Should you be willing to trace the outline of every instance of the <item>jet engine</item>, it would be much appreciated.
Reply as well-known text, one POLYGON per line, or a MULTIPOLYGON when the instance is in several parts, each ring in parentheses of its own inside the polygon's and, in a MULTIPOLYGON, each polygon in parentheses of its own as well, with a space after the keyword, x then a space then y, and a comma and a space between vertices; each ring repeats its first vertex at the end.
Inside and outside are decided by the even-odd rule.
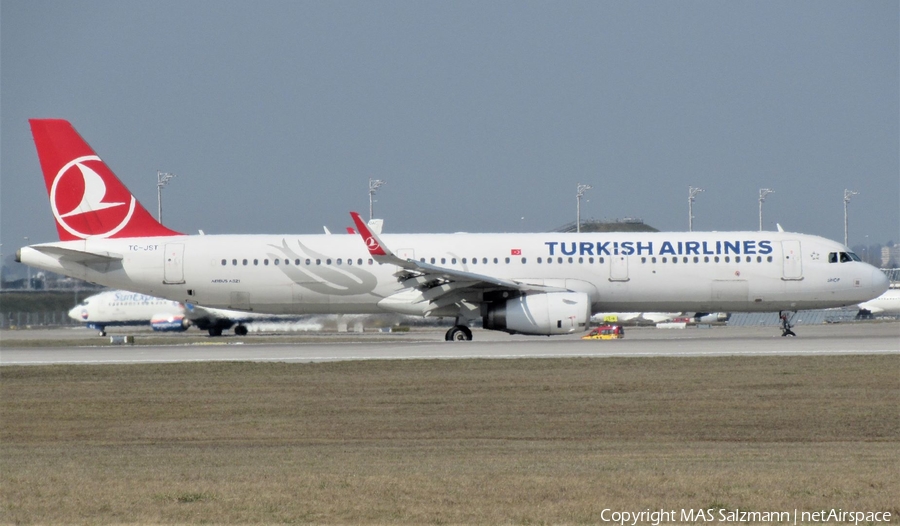
POLYGON ((483 315, 483 328, 503 331, 513 334, 544 335, 566 334, 585 330, 590 316, 590 301, 587 294, 576 292, 556 292, 528 294, 486 305, 483 315))
POLYGON ((185 331, 191 323, 182 315, 157 314, 153 316, 152 315, 150 324, 153 330, 162 332, 173 331, 185 331))

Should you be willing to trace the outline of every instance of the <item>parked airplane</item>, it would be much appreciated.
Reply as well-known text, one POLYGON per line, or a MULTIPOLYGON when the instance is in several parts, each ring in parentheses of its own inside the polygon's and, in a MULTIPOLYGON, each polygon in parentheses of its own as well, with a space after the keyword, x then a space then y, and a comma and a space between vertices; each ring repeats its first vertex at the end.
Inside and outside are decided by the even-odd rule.
POLYGON ((880 296, 871 300, 859 304, 859 310, 858 317, 871 317, 875 315, 882 316, 896 316, 900 315, 900 289, 896 288, 891 288, 880 296))
POLYGON ((88 327, 98 330, 104 336, 106 327, 119 326, 150 325, 155 331, 185 331, 191 324, 213 336, 220 336, 223 331, 233 327, 236 335, 246 335, 248 331, 245 323, 260 322, 295 321, 298 316, 278 316, 203 307, 122 290, 111 290, 90 296, 69 311, 69 318, 86 323, 88 327))
POLYGON ((348 235, 184 235, 159 224, 145 209, 66 120, 35 119, 30 121, 60 241, 23 247, 17 253, 17 262, 116 288, 127 289, 196 306, 278 314, 383 313, 456 318, 456 325, 445 333, 448 340, 471 340, 469 323, 480 319, 485 329, 535 335, 563 334, 586 330, 591 312, 686 311, 700 312, 790 311, 851 305, 876 297, 889 287, 882 271, 863 262, 840 243, 815 236, 784 232, 720 232, 480 234, 380 234, 371 230, 355 212, 351 214, 360 237, 348 235))

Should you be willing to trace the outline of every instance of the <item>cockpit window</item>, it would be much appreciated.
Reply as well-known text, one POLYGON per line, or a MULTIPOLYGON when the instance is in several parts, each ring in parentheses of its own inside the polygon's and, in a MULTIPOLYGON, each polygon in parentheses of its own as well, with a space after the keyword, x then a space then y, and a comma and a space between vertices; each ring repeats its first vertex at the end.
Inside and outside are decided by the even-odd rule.
POLYGON ((862 261, 855 253, 849 252, 833 252, 829 253, 828 260, 829 263, 842 263, 854 261, 862 261))

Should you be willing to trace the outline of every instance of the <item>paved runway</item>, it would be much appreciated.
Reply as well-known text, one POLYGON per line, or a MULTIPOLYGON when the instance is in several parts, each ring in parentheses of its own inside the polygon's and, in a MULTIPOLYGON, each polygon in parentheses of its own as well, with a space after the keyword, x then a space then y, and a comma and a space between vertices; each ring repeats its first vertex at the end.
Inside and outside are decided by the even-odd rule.
MULTIPOLYGON (((320 362, 350 360, 439 359, 496 359, 576 357, 733 356, 883 354, 900 354, 900 323, 857 323, 802 327, 797 338, 782 338, 779 331, 770 327, 728 327, 673 329, 640 328, 627 330, 624 340, 582 341, 579 336, 547 337, 512 336, 492 331, 476 330, 473 342, 444 342, 441 331, 431 330, 391 335, 388 342, 382 334, 370 333, 354 335, 283 336, 273 337, 252 334, 245 337, 206 338, 186 344, 180 342, 181 335, 171 335, 165 345, 140 345, 141 338, 148 338, 154 334, 136 332, 136 345, 87 344, 91 339, 66 347, 27 346, 22 343, 38 336, 20 331, 5 331, 1 335, 0 365, 93 364, 123 364, 230 361, 320 362)), ((69 331, 33 331, 44 333, 42 341, 55 337, 68 340, 73 333, 69 331)))

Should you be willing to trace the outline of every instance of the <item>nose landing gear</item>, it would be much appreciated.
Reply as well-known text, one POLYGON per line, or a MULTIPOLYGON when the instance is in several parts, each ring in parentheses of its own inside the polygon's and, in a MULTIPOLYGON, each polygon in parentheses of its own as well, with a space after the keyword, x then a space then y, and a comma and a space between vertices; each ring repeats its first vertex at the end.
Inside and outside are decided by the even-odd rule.
POLYGON ((791 330, 792 326, 790 322, 791 315, 783 311, 779 311, 779 316, 782 326, 782 337, 790 336, 792 337, 796 337, 796 334, 791 330))

